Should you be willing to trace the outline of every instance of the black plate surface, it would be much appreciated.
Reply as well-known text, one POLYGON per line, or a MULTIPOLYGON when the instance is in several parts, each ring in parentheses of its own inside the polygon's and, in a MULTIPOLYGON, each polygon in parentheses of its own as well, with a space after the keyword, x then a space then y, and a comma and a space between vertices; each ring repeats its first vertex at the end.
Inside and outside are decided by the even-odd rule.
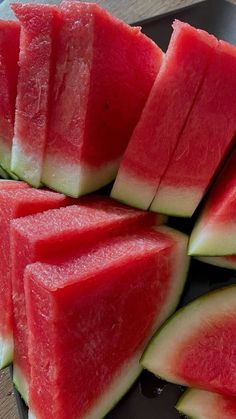
MULTIPOLYGON (((236 7, 227 1, 221 0, 208 0, 199 4, 142 22, 137 23, 143 27, 143 32, 145 33, 157 42, 164 51, 167 48, 171 33, 171 24, 175 18, 185 21, 199 28, 204 29, 218 37, 236 45, 236 7)), ((131 389, 127 394, 111 412, 107 415, 106 419, 176 419, 180 418, 174 407, 179 397, 182 393, 184 389, 178 386, 167 383, 158 379, 148 372, 144 371, 131 389)), ((236 283, 236 272, 210 266, 193 260, 191 266, 185 290, 180 305, 183 305, 200 295, 205 293, 210 290, 232 283, 236 283)), ((172 219, 170 224, 177 228, 190 231, 191 225, 193 221, 172 219)), ((27 419, 27 409, 22 400, 17 392, 15 392, 20 418, 27 419)))

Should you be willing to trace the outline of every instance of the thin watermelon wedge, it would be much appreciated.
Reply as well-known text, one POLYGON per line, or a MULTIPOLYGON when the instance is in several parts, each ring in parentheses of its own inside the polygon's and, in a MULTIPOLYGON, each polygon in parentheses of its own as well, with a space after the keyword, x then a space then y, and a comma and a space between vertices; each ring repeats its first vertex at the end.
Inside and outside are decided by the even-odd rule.
POLYGON ((91 247, 87 252, 67 259, 59 257, 46 263, 36 263, 27 267, 25 273, 26 306, 28 319, 31 372, 30 395, 29 403, 32 417, 43 419, 56 416, 57 419, 100 418, 104 416, 130 387, 141 371, 139 360, 146 343, 154 331, 175 308, 183 288, 188 262, 186 255, 187 237, 166 227, 161 227, 155 230, 147 229, 132 235, 117 237, 91 247), (64 402, 70 399, 70 403, 64 402))
POLYGON ((33 4, 13 4, 12 9, 19 20, 21 25, 20 51, 19 67, 20 67, 17 90, 16 111, 11 165, 11 169, 20 179, 24 180, 35 187, 39 187, 42 173, 42 166, 46 137, 48 117, 48 108, 51 68, 51 61, 53 37, 54 29, 58 26, 59 14, 56 6, 33 4))
POLYGON ((14 131, 15 109, 16 96, 18 76, 19 68, 18 64, 19 56, 20 30, 20 25, 16 22, 0 20, 0 87, 1 85, 0 94, 0 164, 4 170, 11 175, 10 164, 11 166, 11 157, 12 143, 14 131))
POLYGON ((140 119, 134 131, 121 163, 111 196, 116 199, 142 209, 148 209, 154 199, 157 188, 173 154, 196 96, 203 80, 207 68, 218 42, 214 37, 203 31, 194 28, 186 23, 175 21, 173 25, 173 32, 167 52, 140 119))
POLYGON ((43 166, 42 182, 51 188, 75 197, 91 192, 98 189, 112 181, 117 173, 119 162, 137 122, 159 69, 162 60, 163 54, 159 47, 142 33, 140 29, 132 27, 114 17, 94 3, 72 2, 62 2, 61 8, 62 20, 55 45, 54 58, 55 65, 53 79, 52 95, 50 101, 50 118, 48 135, 43 166))
POLYGON ((235 113, 236 103, 236 47, 220 40, 217 48, 206 73, 205 77, 177 146, 159 186, 154 200, 151 207, 152 210, 170 215, 191 217, 208 189, 234 142, 234 137, 236 129, 236 117, 235 113))
POLYGON ((234 255, 230 256, 224 256, 212 257, 214 256, 206 257, 196 257, 194 258, 204 263, 208 263, 208 264, 224 268, 226 268, 234 270, 236 269, 236 256, 234 255))
POLYGON ((219 176, 217 180, 197 221, 190 237, 189 248, 189 254, 193 256, 213 256, 236 255, 236 169, 236 151, 234 151, 222 172, 219 176))
POLYGON ((177 410, 191 418, 198 419, 236 419, 236 398, 230 397, 215 393, 197 389, 188 389, 183 395, 178 402, 176 406, 177 410))
POLYGON ((156 334, 149 344, 141 360, 141 365, 155 374, 171 382, 180 384, 195 388, 199 388, 232 396, 236 396, 236 316, 236 285, 232 285, 221 289, 216 290, 201 297, 192 302, 175 313, 156 334))
POLYGON ((79 200, 77 205, 50 211, 15 220, 11 223, 11 252, 14 316, 13 326, 15 347, 14 354, 14 367, 13 378, 14 382, 25 401, 28 402, 28 386, 30 379, 30 368, 28 356, 28 333, 25 306, 24 281, 24 270, 28 264, 43 260, 50 256, 63 255, 96 243, 106 238, 129 233, 146 227, 156 225, 162 222, 162 217, 156 218, 155 214, 134 210, 105 197, 91 196, 79 200))
MULTIPOLYGON (((0 313, 0 368, 3 368, 13 361, 13 318, 12 295, 12 285, 11 281, 12 267, 10 261, 10 221, 14 219, 38 212, 65 205, 69 201, 64 195, 48 191, 40 191, 32 189, 26 184, 22 182, 12 181, 0 181, 0 229, 1 233, 0 248, 0 252, 1 256, 0 261, 1 276, 0 281, 0 304, 1 308, 0 313)), ((20 260, 21 254, 21 250, 16 257, 20 260)))

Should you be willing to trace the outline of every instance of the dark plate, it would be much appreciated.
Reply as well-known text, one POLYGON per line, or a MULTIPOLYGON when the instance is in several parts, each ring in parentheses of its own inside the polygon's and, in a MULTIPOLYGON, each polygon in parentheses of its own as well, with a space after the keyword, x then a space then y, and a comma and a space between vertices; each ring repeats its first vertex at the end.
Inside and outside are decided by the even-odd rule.
MULTIPOLYGON (((137 23, 143 27, 143 32, 152 38, 166 51, 171 33, 171 27, 174 17, 187 22, 197 27, 204 29, 213 34, 219 38, 230 42, 236 45, 236 7, 228 2, 223 0, 209 0, 201 3, 178 11, 174 11, 166 15, 153 18, 137 23)), ((127 394, 111 412, 107 415, 107 419, 175 419, 180 418, 174 407, 183 390, 180 386, 173 385, 165 382, 158 379, 148 372, 143 372, 139 379, 127 394)), ((192 261, 191 267, 183 296, 181 302, 182 306, 196 297, 205 293, 208 291, 230 283, 236 283, 236 272, 210 266, 196 261, 192 261)), ((18 393, 16 392, 17 405, 21 419, 27 419, 27 409, 24 404, 18 393)), ((192 220, 188 221, 172 219, 171 224, 180 229, 191 229, 192 220)))

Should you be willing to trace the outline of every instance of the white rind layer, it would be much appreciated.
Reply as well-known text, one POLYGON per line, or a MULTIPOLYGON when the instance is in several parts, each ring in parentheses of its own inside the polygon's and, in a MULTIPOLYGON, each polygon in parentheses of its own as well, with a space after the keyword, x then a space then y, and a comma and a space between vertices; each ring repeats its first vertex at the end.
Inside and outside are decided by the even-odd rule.
POLYGON ((150 210, 152 211, 174 216, 187 217, 191 217, 193 213, 198 205, 202 197, 202 192, 199 188, 183 187, 181 188, 179 187, 163 185, 161 184, 157 191, 156 195, 151 205, 150 210))
POLYGON ((221 401, 225 404, 224 397, 222 395, 215 393, 197 389, 188 389, 183 395, 178 402, 175 408, 180 412, 195 419, 235 419, 231 414, 227 415, 227 413, 222 411, 218 408, 221 401), (222 415, 224 412, 224 418, 222 415))
POLYGON ((118 160, 110 162, 107 164, 100 167, 90 167, 84 164, 78 164, 80 163, 72 164, 62 159, 61 162, 57 155, 56 157, 47 155, 44 159, 42 177, 42 183, 51 188, 57 191, 76 198, 80 196, 97 190, 113 181, 117 173, 119 162, 118 160))
POLYGON ((155 194, 155 187, 154 187, 146 182, 144 180, 127 172, 120 168, 111 192, 111 197, 121 202, 132 206, 141 209, 146 210, 148 209, 155 194))
POLYGON ((21 396, 24 400, 27 406, 29 403, 29 384, 21 370, 16 364, 14 364, 13 369, 13 382, 21 396))
POLYGON ((14 137, 13 140, 11 162, 11 169, 20 179, 25 181, 34 187, 38 188, 40 186, 41 174, 41 161, 39 161, 38 156, 33 153, 33 144, 32 146, 32 150, 26 149, 20 145, 23 143, 16 137, 14 137))
POLYGON ((151 341, 144 354, 141 361, 142 366, 152 372, 156 375, 170 382, 188 386, 189 384, 183 377, 176 372, 176 358, 183 356, 184 342, 188 342, 188 339, 194 336, 196 339, 200 338, 202 331, 202 324, 206 324, 207 319, 223 319, 227 313, 236 313, 236 285, 230 285, 228 287, 214 291, 199 298, 178 311, 168 320, 156 334, 151 341))
POLYGON ((232 255, 236 254, 236 227, 233 223, 229 223, 225 222, 220 224, 212 220, 212 222, 205 223, 203 218, 200 218, 196 224, 194 228, 190 237, 189 247, 188 251, 189 255, 194 256, 217 256, 232 255))
POLYGON ((225 258, 227 257, 221 256, 223 257, 217 256, 219 257, 215 257, 211 256, 213 257, 194 257, 201 262, 216 266, 229 269, 236 269, 236 258, 234 262, 225 258))
POLYGON ((13 338, 12 336, 6 337, 1 337, 0 335, 0 369, 2 369, 9 365, 13 360, 13 338))

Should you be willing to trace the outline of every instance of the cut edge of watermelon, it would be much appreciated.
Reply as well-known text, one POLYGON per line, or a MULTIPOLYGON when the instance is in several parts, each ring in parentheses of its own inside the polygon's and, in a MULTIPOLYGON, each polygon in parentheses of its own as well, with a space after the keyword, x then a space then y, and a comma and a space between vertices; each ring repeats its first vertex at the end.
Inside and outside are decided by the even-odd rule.
POLYGON ((198 330, 201 323, 201 318, 203 322, 211 312, 214 317, 219 316, 221 311, 223 315, 229 311, 231 306, 236 310, 236 284, 217 289, 201 296, 180 309, 169 318, 154 335, 146 349, 141 359, 141 365, 148 370, 160 378, 175 384, 189 386, 189 383, 185 381, 182 377, 179 377, 175 371, 175 364, 173 368, 173 359, 179 347, 183 348, 183 343, 188 337, 192 335, 194 330, 198 330))
POLYGON ((231 260, 223 256, 222 257, 218 256, 217 257, 211 256, 209 257, 195 257, 195 259, 200 261, 201 262, 205 263, 219 267, 235 270, 236 268, 236 258, 235 261, 231 261, 231 260))
MULTIPOLYGON (((179 412, 192 418, 193 419, 198 419, 205 418, 207 413, 206 410, 209 406, 210 408, 215 405, 216 408, 221 398, 223 399, 224 396, 213 392, 209 392, 205 390, 198 389, 192 388, 188 388, 185 392, 181 397, 177 403, 175 407, 179 412)), ((224 413, 215 411, 218 419, 218 414, 224 413)), ((211 418, 208 415, 207 418, 211 418)))
POLYGON ((29 156, 26 149, 20 146, 21 142, 18 138, 14 136, 13 141, 11 157, 11 166, 10 168, 12 172, 22 180, 26 182, 35 188, 39 188, 41 185, 40 181, 41 173, 40 163, 37 156, 33 156, 32 152, 29 156))
POLYGON ((10 171, 11 161, 11 147, 10 145, 6 143, 2 137, 0 137, 0 163, 3 169, 7 171, 8 172, 10 171))
POLYGON ((17 390, 20 394, 24 401, 26 405, 28 405, 29 395, 29 385, 23 374, 18 366, 14 363, 13 368, 13 382, 17 390))
MULTIPOLYGON (((142 369, 139 364, 139 360, 142 354, 139 350, 133 358, 124 365, 121 370, 117 376, 110 385, 109 390, 103 393, 99 400, 92 406, 88 413, 83 416, 83 419, 95 419, 104 417, 119 401, 130 388, 141 373, 142 369)), ((36 419, 37 415, 31 410, 29 410, 29 418, 36 419)))
POLYGON ((2 179, 0 179, 0 180, 4 180, 3 179, 5 180, 8 180, 9 178, 9 176, 7 172, 0 166, 0 176, 2 179))
POLYGON ((149 207, 155 193, 155 188, 154 188, 142 179, 129 173, 123 169, 119 171, 112 189, 111 193, 111 197, 116 200, 139 209, 147 210, 149 207))
POLYGON ((218 256, 231 255, 235 254, 236 246, 236 227, 231 223, 225 223, 219 224, 212 222, 213 223, 208 222, 205 226, 203 222, 199 221, 196 224, 191 234, 189 243, 188 254, 192 256, 218 256))
POLYGON ((2 369, 8 366, 12 363, 13 359, 13 350, 14 346, 13 341, 13 336, 5 337, 0 336, 0 369, 2 369))
POLYGON ((56 156, 47 156, 43 164, 42 183, 47 186, 57 191, 76 198, 82 195, 92 192, 101 188, 114 180, 118 167, 120 161, 116 160, 100 167, 90 167, 82 163, 76 163, 72 164, 71 162, 67 163, 56 156))
POLYGON ((172 237, 178 242, 177 249, 175 256, 173 275, 170 281, 172 288, 168 300, 168 305, 165 301, 165 310, 162 311, 162 316, 158 318, 158 323, 155 328, 154 331, 173 313, 177 306, 181 297, 186 281, 190 263, 190 258, 187 254, 188 236, 183 233, 176 230, 170 227, 166 226, 161 226, 153 228, 154 230, 162 232, 172 237))
POLYGON ((197 206, 202 196, 202 192, 200 188, 194 187, 184 187, 161 185, 158 189, 155 197, 151 205, 150 210, 155 212, 159 212, 165 214, 173 216, 186 217, 191 217, 197 206))

